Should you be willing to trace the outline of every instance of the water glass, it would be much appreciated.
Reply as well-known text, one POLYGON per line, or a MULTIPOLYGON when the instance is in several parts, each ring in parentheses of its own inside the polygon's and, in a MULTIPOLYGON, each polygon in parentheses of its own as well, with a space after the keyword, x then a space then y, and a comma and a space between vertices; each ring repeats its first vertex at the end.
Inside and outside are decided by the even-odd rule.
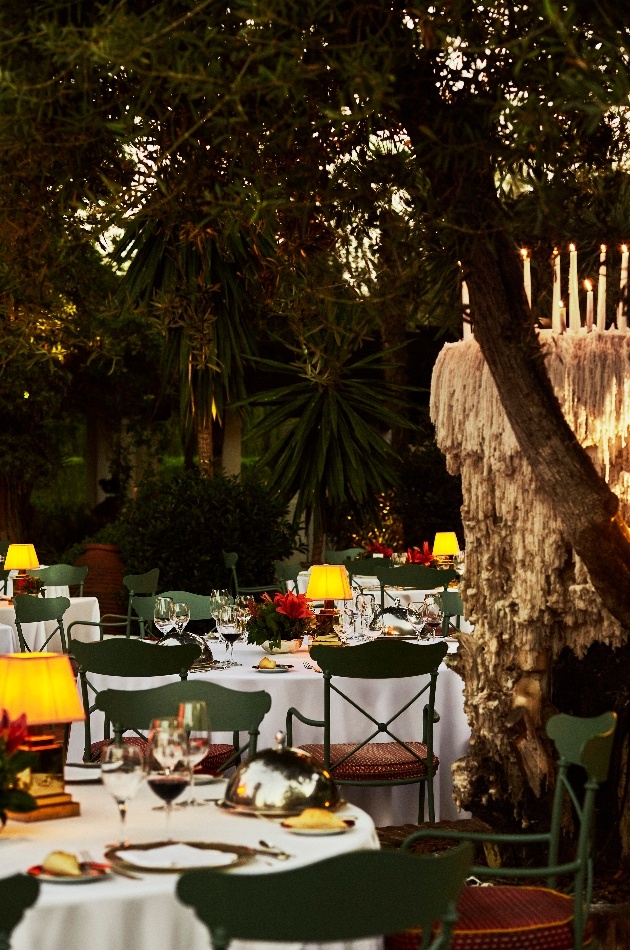
POLYGON ((105 747, 101 762, 101 779, 105 788, 114 799, 118 807, 120 822, 120 845, 126 845, 125 836, 127 805, 134 796, 145 777, 145 761, 141 750, 138 746, 126 743, 116 743, 105 747))
POLYGON ((155 599, 154 612, 154 623, 161 637, 173 629, 174 623, 172 613, 174 604, 172 598, 158 595, 155 599))
POLYGON ((196 797, 194 789, 195 768, 206 756, 209 748, 210 726, 207 705, 206 701, 188 701, 179 704, 178 720, 186 734, 188 742, 188 762, 191 768, 190 795, 187 803, 194 806, 200 806, 206 804, 196 797))
POLYGON ((189 604, 181 602, 177 602, 172 604, 172 610, 171 615, 173 623, 177 633, 181 634, 187 625, 190 619, 190 608, 189 604))
POLYGON ((413 627, 418 639, 423 639, 423 631, 426 623, 425 604, 424 600, 411 602, 407 608, 407 618, 413 627))

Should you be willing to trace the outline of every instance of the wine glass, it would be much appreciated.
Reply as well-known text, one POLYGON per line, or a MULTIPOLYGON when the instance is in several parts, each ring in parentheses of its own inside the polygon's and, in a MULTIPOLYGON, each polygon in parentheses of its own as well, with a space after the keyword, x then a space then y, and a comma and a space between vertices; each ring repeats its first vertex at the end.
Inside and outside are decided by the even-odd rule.
POLYGON ((154 612, 154 623, 161 637, 173 629, 174 623, 172 616, 173 604, 172 598, 164 596, 157 596, 155 599, 154 612))
POLYGON ((120 820, 120 846, 126 845, 125 827, 128 801, 134 797, 145 776, 145 761, 141 750, 138 746, 126 743, 116 743, 105 747, 101 761, 101 780, 106 789, 117 803, 120 820))
POLYGON ((431 630, 434 636, 438 636, 440 633, 444 616, 441 601, 438 595, 431 594, 426 596, 424 601, 425 607, 425 623, 431 630))
POLYGON ((148 768, 147 782, 152 791, 163 801, 166 812, 166 828, 167 840, 171 841, 170 834, 170 821, 173 802, 187 789, 191 778, 191 770, 188 760, 188 744, 185 731, 180 724, 177 717, 153 720, 148 737, 148 742, 151 758, 148 768))
POLYGON ((215 621, 216 626, 218 631, 218 625, 219 615, 222 608, 230 603, 232 599, 227 590, 212 590, 210 597, 210 602, 209 609, 210 615, 215 621))
POLYGON ((370 624, 374 616, 375 602, 375 598, 373 594, 365 593, 360 593, 356 599, 356 608, 358 612, 360 621, 360 625, 364 632, 368 633, 370 624))
POLYGON ((423 639, 423 631, 426 623, 425 604, 424 600, 422 601, 414 601, 409 604, 407 608, 407 617, 413 628, 418 639, 423 639))
POLYGON ((226 652, 232 665, 241 665, 234 662, 232 658, 234 643, 241 637, 241 632, 237 624, 237 608, 233 605, 225 605, 219 613, 218 628, 219 635, 226 646, 226 652))
POLYGON ((195 796, 194 786, 195 774, 194 769, 207 755, 209 747, 209 719, 206 701, 188 701, 179 704, 178 720, 186 734, 188 742, 188 761, 191 767, 190 795, 187 804, 199 806, 206 804, 195 796))
POLYGON ((177 633, 181 634, 187 625, 190 619, 190 607, 188 603, 176 602, 172 606, 171 617, 177 633))

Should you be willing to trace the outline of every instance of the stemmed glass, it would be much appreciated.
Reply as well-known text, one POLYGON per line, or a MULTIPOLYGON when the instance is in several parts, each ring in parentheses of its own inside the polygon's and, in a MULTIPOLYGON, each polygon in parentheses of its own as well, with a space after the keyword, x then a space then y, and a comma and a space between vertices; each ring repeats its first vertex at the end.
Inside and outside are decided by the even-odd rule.
POLYGON ((170 821, 173 802, 185 791, 191 781, 191 770, 188 760, 188 745, 186 733, 176 717, 153 720, 148 737, 148 744, 151 758, 148 764, 147 782, 152 791, 163 801, 166 812, 166 829, 167 839, 170 840, 170 821))
POLYGON ((373 594, 366 593, 362 593, 356 596, 356 608, 359 615, 360 625, 363 631, 368 634, 370 624, 374 616, 375 602, 375 598, 373 594))
POLYGON ((161 637, 173 629, 174 623, 172 613, 174 604, 172 598, 158 595, 155 599, 154 612, 154 623, 161 637))
POLYGON ((227 606, 228 604, 232 603, 232 598, 227 590, 213 590, 209 598, 210 602, 209 607, 210 616, 214 619, 218 630, 219 615, 223 607, 227 606))
POLYGON ((145 776, 145 761, 141 750, 138 746, 126 743, 117 743, 106 746, 101 761, 101 780, 106 789, 117 803, 120 820, 120 846, 126 845, 125 835, 127 807, 128 802, 134 797, 145 776))
POLYGON ((187 625, 190 619, 190 608, 189 604, 181 602, 177 602, 172 604, 172 610, 171 614, 173 623, 177 633, 181 634, 187 625))
POLYGON ((241 637, 241 631, 237 625, 238 609, 235 605, 226 605, 220 609, 218 620, 218 632, 220 637, 226 645, 226 651, 232 665, 241 665, 234 662, 232 658, 234 643, 241 637))
POLYGON ((426 596, 424 601, 425 609, 425 623, 431 630, 434 636, 440 635, 444 615, 441 602, 439 596, 430 594, 426 596))
POLYGON ((194 790, 195 768, 207 755, 209 747, 209 719, 206 701, 188 701, 179 704, 178 720, 187 737, 188 745, 188 762, 191 768, 190 793, 187 804, 200 807, 206 803, 197 798, 194 790))
POLYGON ((418 639, 424 639, 423 632, 426 621, 425 602, 424 601, 415 601, 410 603, 407 608, 407 618, 413 627, 418 639))

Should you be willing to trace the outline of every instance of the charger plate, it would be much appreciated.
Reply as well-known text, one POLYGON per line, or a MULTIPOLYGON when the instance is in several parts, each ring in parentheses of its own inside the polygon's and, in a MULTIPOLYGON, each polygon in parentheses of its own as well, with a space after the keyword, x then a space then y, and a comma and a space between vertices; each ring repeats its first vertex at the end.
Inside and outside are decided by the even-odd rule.
POLYGON ((245 846, 214 842, 180 841, 158 841, 149 843, 121 845, 109 848, 105 853, 105 858, 111 865, 114 870, 118 867, 125 871, 131 871, 143 873, 181 873, 203 867, 203 863, 178 866, 148 866, 125 860, 125 852, 149 851, 174 845, 183 845, 203 851, 218 851, 233 855, 234 859, 228 863, 220 865, 209 862, 207 866, 222 870, 229 870, 247 864, 257 856, 255 850, 245 846))

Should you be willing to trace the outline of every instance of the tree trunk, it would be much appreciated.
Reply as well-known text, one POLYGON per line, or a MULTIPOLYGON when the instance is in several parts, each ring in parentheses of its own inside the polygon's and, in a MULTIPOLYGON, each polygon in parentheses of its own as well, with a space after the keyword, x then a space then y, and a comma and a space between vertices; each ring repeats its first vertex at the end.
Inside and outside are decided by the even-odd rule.
POLYGON ((212 426, 212 419, 197 424, 198 465, 201 475, 205 477, 213 475, 213 449, 212 426))
POLYGON ((29 535, 32 517, 32 508, 30 500, 33 485, 20 481, 15 475, 11 476, 0 476, 0 537, 13 542, 26 542, 30 540, 29 535))

